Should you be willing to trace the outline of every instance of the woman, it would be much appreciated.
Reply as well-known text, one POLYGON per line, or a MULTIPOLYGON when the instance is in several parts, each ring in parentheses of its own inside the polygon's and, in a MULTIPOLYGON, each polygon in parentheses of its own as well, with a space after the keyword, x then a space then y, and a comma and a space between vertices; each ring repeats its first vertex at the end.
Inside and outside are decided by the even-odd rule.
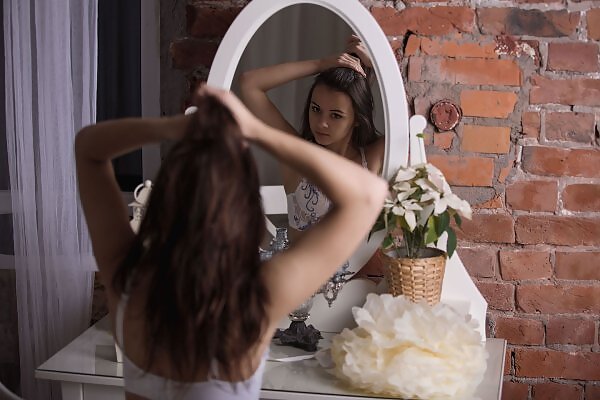
POLYGON ((315 292, 319 287, 354 250, 374 222, 387 192, 386 183, 361 167, 319 147, 270 127, 253 116, 234 95, 203 85, 196 94, 197 113, 160 119, 126 119, 106 122, 84 128, 77 136, 75 147, 80 195, 102 281, 105 287, 116 340, 123 350, 126 399, 160 398, 203 399, 258 399, 266 353, 277 322, 315 292), (257 173, 248 146, 249 141, 262 147, 290 169, 318 184, 335 205, 321 223, 286 251, 260 265, 258 248, 264 229, 257 173), (126 210, 111 167, 111 159, 145 145, 169 139, 177 140, 162 164, 137 236, 131 231, 126 210))
MULTIPOLYGON (((350 39, 345 53, 322 59, 299 61, 280 64, 245 72, 240 77, 241 98, 250 110, 259 118, 269 125, 316 143, 331 151, 360 165, 376 174, 381 174, 383 165, 385 142, 384 137, 377 134, 373 120, 373 99, 366 70, 370 70, 372 66, 367 51, 358 37, 353 35, 350 39), (267 95, 268 91, 291 81, 318 73, 309 91, 303 113, 303 122, 300 131, 291 126, 267 95)), ((320 220, 330 208, 331 204, 328 198, 321 193, 320 188, 304 176, 282 165, 281 169, 288 202, 288 224, 294 229, 289 233, 293 241, 300 236, 299 231, 303 231, 320 220)), ((361 273, 363 275, 381 275, 381 265, 375 257, 361 273)))

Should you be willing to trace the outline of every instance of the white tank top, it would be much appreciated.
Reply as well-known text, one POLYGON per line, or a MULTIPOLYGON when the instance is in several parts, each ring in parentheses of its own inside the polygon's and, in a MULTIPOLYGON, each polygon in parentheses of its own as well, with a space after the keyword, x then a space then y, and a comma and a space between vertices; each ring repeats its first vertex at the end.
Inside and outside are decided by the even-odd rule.
MULTIPOLYGON (((156 399, 199 400, 255 400, 259 399, 265 365, 268 354, 268 347, 258 367, 252 376, 244 381, 230 382, 207 377, 206 381, 191 383, 184 383, 168 379, 148 372, 135 365, 126 355, 123 337, 123 323, 124 311, 128 298, 128 294, 123 294, 117 308, 115 324, 116 340, 123 353, 123 371, 125 391, 152 400, 156 399)), ((215 377, 217 371, 212 370, 215 377)))

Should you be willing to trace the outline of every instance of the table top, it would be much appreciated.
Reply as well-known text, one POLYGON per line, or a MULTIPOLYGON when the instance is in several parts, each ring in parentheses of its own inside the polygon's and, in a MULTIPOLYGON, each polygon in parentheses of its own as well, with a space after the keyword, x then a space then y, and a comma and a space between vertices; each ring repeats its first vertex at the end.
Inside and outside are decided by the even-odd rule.
MULTIPOLYGON (((123 386, 123 365, 116 362, 116 356, 113 337, 109 329, 109 319, 105 317, 50 358, 36 369, 36 377, 42 379, 102 385, 123 386)), ((349 389, 338 379, 324 370, 315 359, 287 362, 273 361, 284 358, 310 354, 294 348, 272 344, 263 379, 261 398, 268 399, 326 399, 361 400, 372 398, 388 398, 349 389)), ((489 355, 486 371, 482 383, 477 387, 474 398, 483 400, 500 399, 503 375, 506 341, 502 339, 488 339, 485 345, 489 355)), ((327 347, 333 333, 324 333, 320 346, 327 347)))

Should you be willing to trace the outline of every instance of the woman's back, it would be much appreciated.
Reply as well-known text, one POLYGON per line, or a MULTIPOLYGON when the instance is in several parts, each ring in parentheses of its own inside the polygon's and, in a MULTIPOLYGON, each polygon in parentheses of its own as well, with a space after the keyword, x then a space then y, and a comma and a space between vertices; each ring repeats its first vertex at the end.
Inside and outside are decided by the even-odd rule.
POLYGON ((176 377, 176 368, 171 364, 172 360, 167 352, 160 351, 156 354, 154 364, 148 369, 142 368, 148 353, 145 329, 144 319, 139 317, 144 313, 143 299, 146 297, 143 289, 139 288, 128 295, 122 294, 114 316, 114 332, 115 338, 123 353, 123 374, 125 378, 125 389, 128 400, 147 399, 168 399, 189 400, 196 399, 237 400, 258 398, 265 364, 268 354, 269 340, 263 341, 257 346, 247 365, 246 370, 238 371, 239 375, 229 380, 219 379, 218 367, 215 362, 207 363, 199 368, 193 380, 185 382, 179 381, 176 377))

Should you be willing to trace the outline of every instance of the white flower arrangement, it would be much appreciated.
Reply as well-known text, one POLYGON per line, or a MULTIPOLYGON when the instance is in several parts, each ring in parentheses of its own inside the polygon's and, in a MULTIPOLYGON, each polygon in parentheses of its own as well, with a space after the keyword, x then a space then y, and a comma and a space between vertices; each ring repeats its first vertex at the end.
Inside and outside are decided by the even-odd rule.
POLYGON ((456 234, 450 226, 450 218, 454 218, 457 225, 461 226, 461 217, 471 219, 472 211, 468 202, 453 194, 441 171, 431 164, 427 163, 408 167, 401 167, 389 182, 390 197, 386 200, 381 213, 372 230, 374 232, 385 229, 387 233, 381 246, 385 249, 396 247, 396 238, 399 228, 402 232, 406 256, 410 258, 417 258, 420 250, 432 243, 437 244, 437 240, 446 231, 448 236, 446 253, 451 257, 456 247, 456 234))
POLYGON ((355 387, 373 393, 419 399, 468 399, 483 378, 488 354, 477 330, 477 322, 460 315, 442 303, 430 308, 425 304, 412 302, 402 296, 394 297, 389 294, 369 294, 363 307, 354 307, 352 311, 358 326, 353 329, 345 329, 332 339, 331 356, 335 366, 330 372, 355 387))

